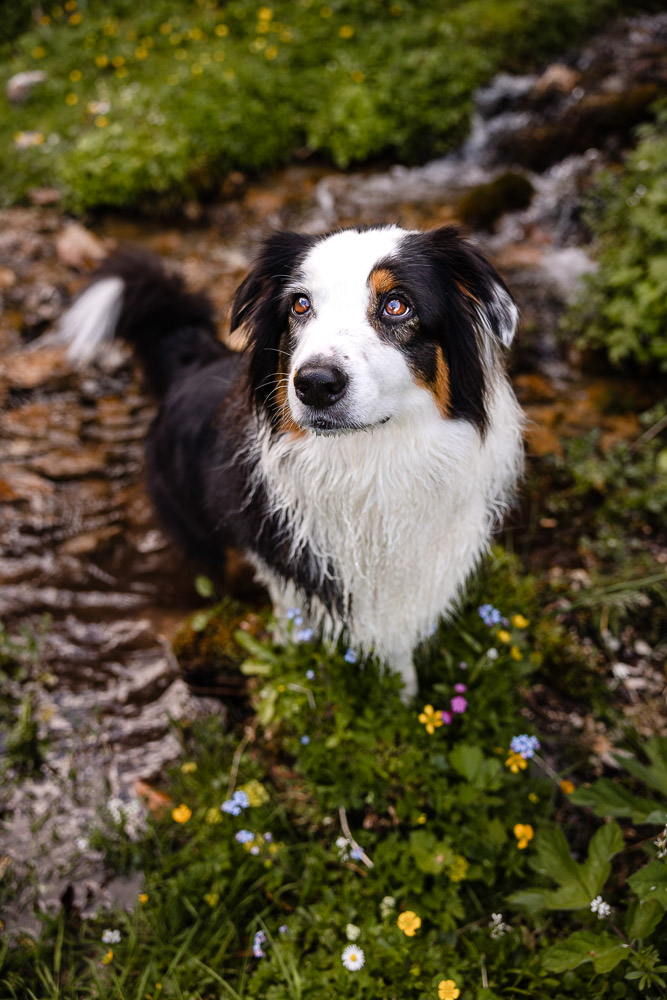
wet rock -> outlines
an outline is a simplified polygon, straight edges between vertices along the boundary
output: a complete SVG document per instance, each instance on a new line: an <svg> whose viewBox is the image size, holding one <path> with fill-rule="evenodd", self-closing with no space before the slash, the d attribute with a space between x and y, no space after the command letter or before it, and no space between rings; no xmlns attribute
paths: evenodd
<svg viewBox="0 0 667 1000"><path fill-rule="evenodd" d="M55 188L34 188L29 190L28 195L32 204L39 206L43 206L57 204L61 198L61 193L59 189Z"/></svg>
<svg viewBox="0 0 667 1000"><path fill-rule="evenodd" d="M104 246L96 236L79 223L69 223L56 238L55 242L56 252L59 260L66 265L80 271L91 267L98 263L106 254Z"/></svg>
<svg viewBox="0 0 667 1000"><path fill-rule="evenodd" d="M45 82L47 78L46 72L39 70L21 72L13 76L7 81L6 88L6 95L11 104L19 104L25 101L28 97L33 89L40 84Z"/></svg>
<svg viewBox="0 0 667 1000"><path fill-rule="evenodd" d="M581 73L574 69L561 63L554 63L549 66L536 81L532 89L532 94L540 98L553 92L570 93L579 82L581 78Z"/></svg>
<svg viewBox="0 0 667 1000"><path fill-rule="evenodd" d="M35 336L56 320L63 312L67 299L64 288L60 285L44 282L30 288L25 297L23 304L23 333L30 336Z"/></svg>
<svg viewBox="0 0 667 1000"><path fill-rule="evenodd" d="M70 449L55 449L30 461L30 465L33 470L44 474L53 479L74 479L94 473L104 472L107 465L108 453L106 449L89 446Z"/></svg>
<svg viewBox="0 0 667 1000"><path fill-rule="evenodd" d="M460 198L457 204L457 214L461 220L468 225L491 231L498 219L506 212L522 210L528 207L534 194L534 187L525 175L512 171L505 171L488 183L473 187Z"/></svg>

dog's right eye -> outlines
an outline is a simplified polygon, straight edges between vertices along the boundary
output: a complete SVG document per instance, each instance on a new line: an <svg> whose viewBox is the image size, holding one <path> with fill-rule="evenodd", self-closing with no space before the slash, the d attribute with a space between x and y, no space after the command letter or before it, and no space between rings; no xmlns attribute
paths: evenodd
<svg viewBox="0 0 667 1000"><path fill-rule="evenodd" d="M304 295L299 295L293 300L292 307L292 312L298 316L303 316L310 312L311 308L311 303L308 297Z"/></svg>

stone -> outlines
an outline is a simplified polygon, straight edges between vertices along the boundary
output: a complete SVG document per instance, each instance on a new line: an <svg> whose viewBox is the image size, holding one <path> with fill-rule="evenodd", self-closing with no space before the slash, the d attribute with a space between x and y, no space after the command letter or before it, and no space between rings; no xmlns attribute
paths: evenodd
<svg viewBox="0 0 667 1000"><path fill-rule="evenodd" d="M80 224L75 222L67 225L56 238L55 243L58 259L67 266L80 270L86 269L98 263L106 254L103 244L96 236Z"/></svg>

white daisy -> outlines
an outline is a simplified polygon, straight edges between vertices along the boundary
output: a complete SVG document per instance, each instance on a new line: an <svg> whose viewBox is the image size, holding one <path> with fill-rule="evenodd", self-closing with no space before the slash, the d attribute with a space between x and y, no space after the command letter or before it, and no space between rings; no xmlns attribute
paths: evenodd
<svg viewBox="0 0 667 1000"><path fill-rule="evenodd" d="M344 950L341 957L344 967L350 971L356 971L362 968L365 962L365 955L363 950L353 945L348 945Z"/></svg>

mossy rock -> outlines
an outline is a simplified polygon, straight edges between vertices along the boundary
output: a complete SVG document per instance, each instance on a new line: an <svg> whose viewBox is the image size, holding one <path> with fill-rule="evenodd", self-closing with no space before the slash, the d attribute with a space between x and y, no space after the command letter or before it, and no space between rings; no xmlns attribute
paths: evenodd
<svg viewBox="0 0 667 1000"><path fill-rule="evenodd" d="M457 206L457 213L461 221L470 226L491 231L499 218L508 211L522 210L530 205L534 192L534 188L529 179L519 172L508 171L501 174L489 183L479 185L473 188L462 197Z"/></svg>

